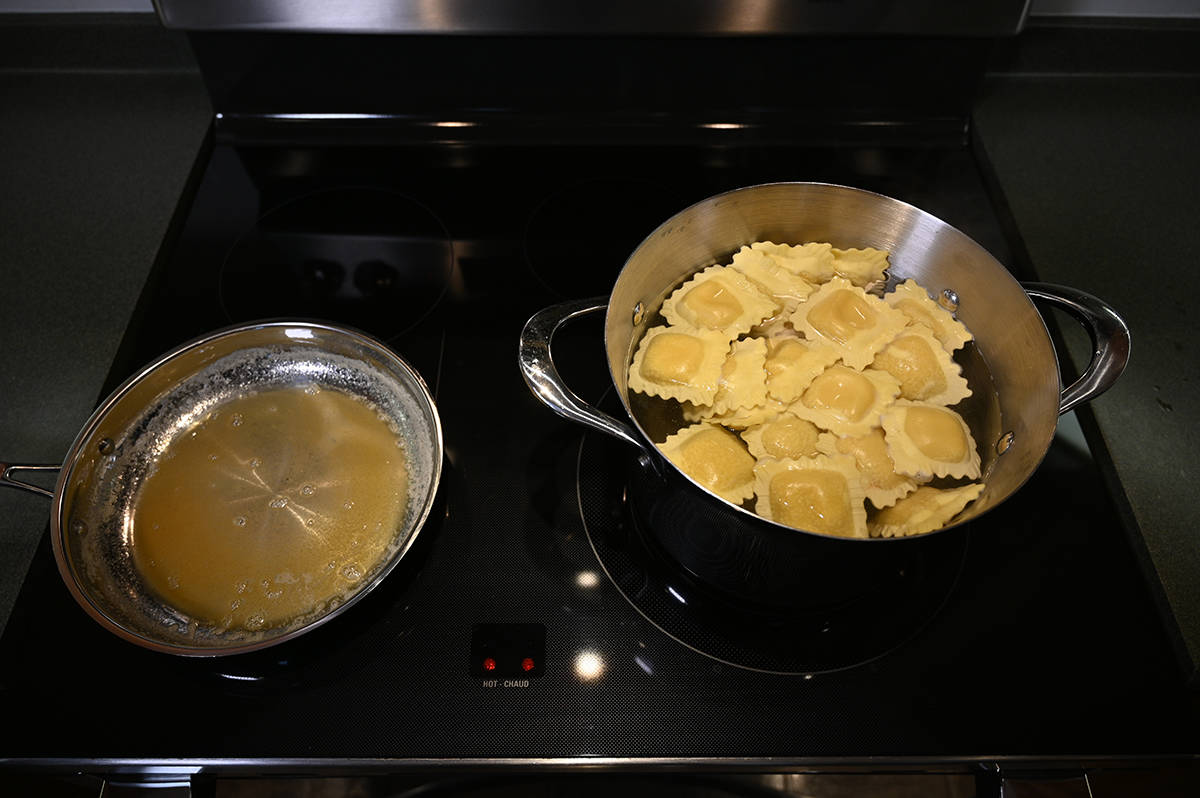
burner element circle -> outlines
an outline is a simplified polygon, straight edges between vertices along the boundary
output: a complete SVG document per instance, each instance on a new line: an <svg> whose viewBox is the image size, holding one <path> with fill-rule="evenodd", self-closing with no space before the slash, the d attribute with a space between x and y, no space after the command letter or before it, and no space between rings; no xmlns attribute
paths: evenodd
<svg viewBox="0 0 1200 798"><path fill-rule="evenodd" d="M719 662L748 670L782 674L806 675L848 669L878 659L916 636L946 604L962 570L968 543L968 529L959 530L960 534L931 536L924 546L906 548L908 554L855 590L847 590L828 603L785 607L754 604L698 581L659 544L650 528L653 514L640 507L639 487L651 482L626 444L589 431L580 445L578 464L578 498L585 531L603 570L629 603L655 627L684 646ZM717 557L726 546L716 540L710 554Z"/></svg>
<svg viewBox="0 0 1200 798"><path fill-rule="evenodd" d="M665 185L648 179L628 177L596 177L576 181L560 188L548 195L533 212L525 228L524 249L529 266L541 283L562 297L582 297L609 294L625 262L641 241L669 217L687 205L687 201Z"/></svg>
<svg viewBox="0 0 1200 798"><path fill-rule="evenodd" d="M290 199L269 209L230 248L220 274L219 300L231 323L267 318L318 318L345 324L386 339L412 328L432 311L447 289L455 261L452 243L441 221L422 203L395 190L373 187L345 187L318 190Z"/></svg>

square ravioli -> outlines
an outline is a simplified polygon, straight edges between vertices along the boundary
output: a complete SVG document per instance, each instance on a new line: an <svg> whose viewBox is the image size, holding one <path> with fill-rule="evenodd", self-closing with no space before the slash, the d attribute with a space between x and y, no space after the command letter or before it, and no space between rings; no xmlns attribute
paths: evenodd
<svg viewBox="0 0 1200 798"><path fill-rule="evenodd" d="M852 458L844 455L820 455L812 458L760 460L755 467L756 512L765 518L790 527L831 536L863 538L868 536L864 495L860 478Z"/></svg>
<svg viewBox="0 0 1200 798"><path fill-rule="evenodd" d="M792 413L785 411L761 423L744 429L740 434L746 442L752 455L759 460L768 458L785 459L798 459L804 457L813 457L822 453L818 446L818 439L823 433L811 422L800 418Z"/></svg>
<svg viewBox="0 0 1200 798"><path fill-rule="evenodd" d="M913 324L905 328L875 358L871 367L885 371L897 379L900 385L900 398L948 406L956 404L972 394L961 368L937 339L930 328L923 324Z"/></svg>
<svg viewBox="0 0 1200 798"><path fill-rule="evenodd" d="M681 408L683 419L689 423L708 421L732 429L740 430L765 423L769 419L787 410L789 404L769 398L763 403L752 407L735 408L718 414L711 405L697 405L690 403L682 403Z"/></svg>
<svg viewBox="0 0 1200 798"><path fill-rule="evenodd" d="M853 248L844 250L835 248L832 250L833 260L833 269L836 275L844 278L859 287L865 287L885 280L885 270L888 266L888 251L871 248Z"/></svg>
<svg viewBox="0 0 1200 798"><path fill-rule="evenodd" d="M700 423L685 428L668 437L659 447L663 454L684 473L713 493L735 504L739 504L754 495L754 460L739 437L715 424Z"/></svg>
<svg viewBox="0 0 1200 798"><path fill-rule="evenodd" d="M783 267L776 259L766 252L744 245L732 258L732 267L738 270L759 287L762 291L775 299L789 313L816 289L811 282Z"/></svg>
<svg viewBox="0 0 1200 798"><path fill-rule="evenodd" d="M759 339L744 339L733 343L732 348L723 365L718 387L712 403L713 414L718 415L744 408L752 408L762 405L767 400L767 387L764 366L767 355L767 343Z"/></svg>
<svg viewBox="0 0 1200 798"><path fill-rule="evenodd" d="M838 351L822 343L805 340L796 335L779 335L767 341L767 353L764 365L766 373L765 383L767 392L771 398L784 402L790 402L798 398L811 383L839 358Z"/></svg>
<svg viewBox="0 0 1200 798"><path fill-rule="evenodd" d="M730 340L723 332L664 326L648 329L643 337L635 354L629 372L629 388L640 393L702 405L711 404L719 387L722 368L730 349Z"/></svg>
<svg viewBox="0 0 1200 798"><path fill-rule="evenodd" d="M834 277L798 306L791 318L792 326L809 339L825 342L837 350L843 362L850 368L861 369L870 364L878 353L907 325L908 319L904 314L841 277Z"/></svg>
<svg viewBox="0 0 1200 798"><path fill-rule="evenodd" d="M892 537L923 534L942 528L979 496L983 489L983 484L974 483L964 486L940 489L929 486L922 486L890 507L879 512L869 524L869 532L872 537Z"/></svg>
<svg viewBox="0 0 1200 798"><path fill-rule="evenodd" d="M973 339L972 334L951 312L934 301L922 287L913 279L909 279L898 285L883 297L888 305L900 311L914 323L923 324L931 329L934 335L948 352L952 353Z"/></svg>
<svg viewBox="0 0 1200 798"><path fill-rule="evenodd" d="M713 265L697 274L678 288L664 301L661 312L670 325L725 331L732 338L745 333L780 310L781 304L763 292L743 274L730 266Z"/></svg>
<svg viewBox="0 0 1200 798"><path fill-rule="evenodd" d="M884 508L893 505L896 501L914 491L919 486L912 477L896 472L894 462L889 454L882 430L878 428L864 435L853 437L841 437L828 433L822 433L817 442L818 449L825 454L844 454L852 456L862 477L866 498L877 508Z"/></svg>
<svg viewBox="0 0 1200 798"><path fill-rule="evenodd" d="M815 284L826 282L835 274L835 250L830 243L812 242L799 245L777 244L769 242L756 242L750 245L751 249L764 253L783 269L802 278L807 282Z"/></svg>
<svg viewBox="0 0 1200 798"><path fill-rule="evenodd" d="M981 459L969 428L964 419L952 409L931 404L898 400L882 415L882 425L887 446L898 471L923 481L934 476L975 479L980 476Z"/></svg>
<svg viewBox="0 0 1200 798"><path fill-rule="evenodd" d="M855 370L838 364L828 368L814 380L790 409L796 415L812 422L822 429L841 435L862 435L880 425L882 415L899 394L899 383L888 373L874 369Z"/></svg>

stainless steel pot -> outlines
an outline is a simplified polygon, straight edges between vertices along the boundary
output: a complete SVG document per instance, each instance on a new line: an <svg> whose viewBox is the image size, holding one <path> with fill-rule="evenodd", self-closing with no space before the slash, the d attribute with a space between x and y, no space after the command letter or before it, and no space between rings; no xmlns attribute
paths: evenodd
<svg viewBox="0 0 1200 798"><path fill-rule="evenodd" d="M0 484L48 495L53 501L50 529L57 566L72 595L90 616L123 639L156 651L194 656L233 654L268 647L311 630L347 609L382 581L411 547L431 511L439 483L442 459L442 432L434 401L420 376L384 345L356 331L320 323L280 321L248 324L215 332L167 353L122 384L93 412L60 467L0 464ZM262 390L297 386L334 389L365 401L386 417L403 438L410 480L408 504L402 523L395 528L385 556L337 601L327 602L293 623L255 630L215 628L193 619L148 588L132 561L132 506L141 484L172 441L225 401ZM18 472L60 470L53 492L17 479Z"/></svg>
<svg viewBox="0 0 1200 798"><path fill-rule="evenodd" d="M841 248L872 247L890 251L889 284L912 278L941 297L976 336L960 359L976 394L959 407L979 444L985 485L982 495L941 532L970 521L1007 499L1030 477L1047 453L1060 414L1099 395L1117 379L1128 360L1130 341L1127 325L1106 303L1081 291L1060 286L1021 284L981 246L948 224L904 202L855 188L818 183L776 183L738 189L703 200L670 218L649 235L627 260L609 297L568 302L545 309L529 319L520 339L520 367L529 387L553 412L630 443L664 480L658 491L683 490L686 500L662 499L673 508L651 525L664 547L702 580L758 598L791 600L796 582L787 571L816 577L824 557L846 554L860 561L866 549L909 544L921 538L844 540L782 527L709 493L673 466L653 445L680 425L679 419L627 389L628 367L645 328L661 322L657 312L665 298L700 267L729 262L739 247L760 240L791 243L826 240ZM606 310L604 342L613 385L633 424L618 420L580 400L560 379L549 350L555 330L572 319ZM1054 344L1032 299L1045 300L1071 313L1088 329L1094 344L1093 359L1080 380L1063 388ZM729 550L760 564L739 563L742 576L728 574L730 564L717 550ZM704 503L697 519L672 521L692 502ZM796 568L796 558L805 559L814 554L812 569ZM784 563L775 563L782 546Z"/></svg>

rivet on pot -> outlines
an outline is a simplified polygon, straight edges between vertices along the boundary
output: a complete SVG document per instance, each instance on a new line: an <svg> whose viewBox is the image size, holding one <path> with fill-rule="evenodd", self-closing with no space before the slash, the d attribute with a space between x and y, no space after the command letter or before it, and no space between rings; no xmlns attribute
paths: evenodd
<svg viewBox="0 0 1200 798"><path fill-rule="evenodd" d="M637 326L643 322L645 317L645 310L642 302L638 302L634 307L632 320L634 325Z"/></svg>
<svg viewBox="0 0 1200 798"><path fill-rule="evenodd" d="M104 438L98 442L97 448L100 454L106 455L112 452L114 448L114 444L112 440L108 438Z"/></svg>
<svg viewBox="0 0 1200 798"><path fill-rule="evenodd" d="M938 300L940 305L951 312L955 312L959 304L959 298L957 294L954 290L947 288L942 293Z"/></svg>
<svg viewBox="0 0 1200 798"><path fill-rule="evenodd" d="M1015 439L1014 433L1010 431L1003 434L996 443L996 450L998 454L1003 455L1012 445Z"/></svg>

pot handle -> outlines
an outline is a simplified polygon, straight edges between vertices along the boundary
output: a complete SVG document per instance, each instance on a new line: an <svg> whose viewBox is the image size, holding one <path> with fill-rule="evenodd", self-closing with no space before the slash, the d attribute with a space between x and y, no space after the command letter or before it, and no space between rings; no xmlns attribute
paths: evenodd
<svg viewBox="0 0 1200 798"><path fill-rule="evenodd" d="M1130 352L1130 332L1124 320L1107 304L1093 295L1065 286L1041 283L1023 283L1022 287L1031 298L1045 300L1074 316L1089 332L1094 349L1090 363L1082 375L1062 392L1060 400L1060 416L1080 404L1095 398L1108 389L1122 373L1128 363Z"/></svg>
<svg viewBox="0 0 1200 798"><path fill-rule="evenodd" d="M552 358L551 345L554 334L563 324L589 314L607 309L607 297L568 301L545 308L532 316L526 323L520 337L519 354L519 365L526 383L535 396L553 411L564 418L590 427L632 444L645 454L645 446L630 426L593 407L582 400L564 384Z"/></svg>
<svg viewBox="0 0 1200 798"><path fill-rule="evenodd" d="M20 489L39 494L49 498L53 498L54 492L41 486L15 478L14 474L21 471L40 472L58 472L62 466L56 465L33 465L0 463L0 486L6 486Z"/></svg>

